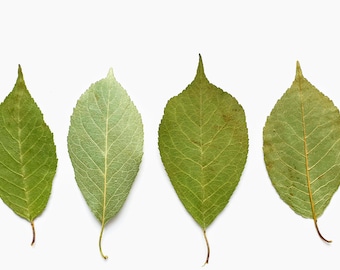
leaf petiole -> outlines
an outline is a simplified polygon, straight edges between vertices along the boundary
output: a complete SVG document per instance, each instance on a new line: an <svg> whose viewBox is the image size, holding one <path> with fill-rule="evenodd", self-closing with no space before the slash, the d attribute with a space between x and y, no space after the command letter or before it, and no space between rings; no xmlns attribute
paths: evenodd
<svg viewBox="0 0 340 270"><path fill-rule="evenodd" d="M206 232L205 228L203 231L204 237L206 243L207 249L207 255L205 263L203 265L204 267L207 263L208 265L210 254L210 248L206 233Z"/></svg>
<svg viewBox="0 0 340 270"><path fill-rule="evenodd" d="M333 240L328 240L324 238L319 230L317 223L317 219L314 218L314 224L318 234L321 239L327 243L331 243L332 241Z"/></svg>
<svg viewBox="0 0 340 270"><path fill-rule="evenodd" d="M35 231L34 223L32 220L31 223L32 231L33 235L31 245L32 247L34 245L35 241L36 234Z"/></svg>
<svg viewBox="0 0 340 270"><path fill-rule="evenodd" d="M105 255L104 254L102 250L102 239L104 228L104 224L101 229L99 240L99 248L101 256L102 256L105 260L109 257Z"/></svg>

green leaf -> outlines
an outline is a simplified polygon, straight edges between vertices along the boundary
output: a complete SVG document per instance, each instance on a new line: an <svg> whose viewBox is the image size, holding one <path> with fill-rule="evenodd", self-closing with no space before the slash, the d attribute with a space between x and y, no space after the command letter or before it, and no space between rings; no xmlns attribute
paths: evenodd
<svg viewBox="0 0 340 270"><path fill-rule="evenodd" d="M321 234L317 225L317 218L321 216L337 189L340 183L340 116L339 111L334 105L332 101L318 90L303 77L299 63L297 61L296 76L292 85L276 104L266 122L263 132L263 147L265 164L272 183L282 200L286 203L299 215L305 218L313 219L317 232L322 239L328 242Z"/></svg>
<svg viewBox="0 0 340 270"><path fill-rule="evenodd" d="M161 157L167 173L178 196L186 209L203 230L207 245L208 252L206 262L208 263L210 250L206 235L206 229L226 206L239 181L246 162L248 150L248 136L244 112L241 106L234 97L210 83L205 76L202 60L200 55L199 62L196 76L193 81L183 92L169 100L165 108L163 117L159 127L159 148Z"/></svg>
<svg viewBox="0 0 340 270"><path fill-rule="evenodd" d="M0 196L4 203L8 205L16 214L30 222L33 230L33 235L32 246L35 241L34 219L42 213L46 206L51 192L52 184L56 171L57 164L56 149L51 131L44 121L43 116L27 89L24 80L21 68L19 65L17 81L12 91L0 105Z"/></svg>
<svg viewBox="0 0 340 270"><path fill-rule="evenodd" d="M108 221L118 213L126 199L139 169L143 153L143 127L140 115L127 93L114 77L112 69L110 69L107 77L91 85L89 89L80 97L73 112L68 137L68 150L74 168L76 181L89 207L101 224L101 230L99 240L99 246L102 257L107 258L102 252L101 241L104 228Z"/></svg>

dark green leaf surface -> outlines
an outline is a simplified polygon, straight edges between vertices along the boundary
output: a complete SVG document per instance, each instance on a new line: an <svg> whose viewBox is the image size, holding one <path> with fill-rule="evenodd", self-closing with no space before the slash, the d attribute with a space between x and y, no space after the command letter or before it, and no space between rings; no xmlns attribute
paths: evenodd
<svg viewBox="0 0 340 270"><path fill-rule="evenodd" d="M295 212L303 217L313 219L319 235L325 240L320 233L317 224L317 219L324 211L340 183L340 113L331 100L318 90L303 77L299 63L297 63L296 76L292 85L276 104L267 120L263 132L264 143L263 148L266 167L273 185L283 201L289 205Z"/></svg>
<svg viewBox="0 0 340 270"><path fill-rule="evenodd" d="M33 245L35 238L35 232L33 223L34 219L42 213L46 206L51 192L52 184L57 165L56 150L53 139L53 135L43 119L43 115L32 98L26 87L20 65L19 68L17 81L12 91L0 106L0 197L16 214L27 220L31 223L33 231Z"/></svg>
<svg viewBox="0 0 340 270"><path fill-rule="evenodd" d="M111 69L107 77L93 84L79 99L71 117L71 123L68 136L68 144L69 154L74 168L76 181L88 205L102 226L99 243L102 256L106 258L101 249L101 240L104 227L110 219L116 215L123 205L127 197L139 169L143 153L143 128L141 116L126 92L116 80Z"/></svg>
<svg viewBox="0 0 340 270"><path fill-rule="evenodd" d="M200 58L196 76L192 83L179 95L170 99L165 107L164 114L159 127L159 149L163 164L174 188L179 198L188 212L201 227L205 231L227 204L239 181L246 162L248 150L248 136L244 112L241 106L234 97L210 83L205 76L201 56Z"/></svg>

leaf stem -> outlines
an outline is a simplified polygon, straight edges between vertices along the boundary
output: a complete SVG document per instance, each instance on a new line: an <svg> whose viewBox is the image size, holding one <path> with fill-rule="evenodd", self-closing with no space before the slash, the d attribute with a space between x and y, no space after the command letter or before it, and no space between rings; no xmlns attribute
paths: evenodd
<svg viewBox="0 0 340 270"><path fill-rule="evenodd" d="M314 224L318 234L320 238L324 241L328 243L331 243L332 241L333 240L328 240L324 238L319 230L317 223L317 219L315 217L314 222Z"/></svg>
<svg viewBox="0 0 340 270"><path fill-rule="evenodd" d="M31 244L31 246L33 246L35 242L36 234L35 230L34 223L33 221L30 222L31 224L33 236Z"/></svg>
<svg viewBox="0 0 340 270"><path fill-rule="evenodd" d="M206 233L206 232L205 228L203 231L204 237L206 243L207 249L207 255L206 260L203 266L206 266L204 265L208 264L210 255L210 248Z"/></svg>
<svg viewBox="0 0 340 270"><path fill-rule="evenodd" d="M105 255L104 254L102 250L102 239L104 228L104 224L102 224L102 226L99 239L99 248L101 256L102 256L105 260L109 257Z"/></svg>

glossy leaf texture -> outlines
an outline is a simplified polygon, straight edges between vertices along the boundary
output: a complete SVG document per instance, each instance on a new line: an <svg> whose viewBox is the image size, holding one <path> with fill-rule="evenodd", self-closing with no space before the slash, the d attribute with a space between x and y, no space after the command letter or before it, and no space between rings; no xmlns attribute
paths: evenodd
<svg viewBox="0 0 340 270"><path fill-rule="evenodd" d="M321 216L340 184L340 115L338 109L333 102L304 78L299 64L297 61L296 76L292 85L277 102L266 122L263 132L263 147L265 164L272 183L282 200L286 203L299 215L305 218L313 219L319 236L325 241L330 242L323 237L318 229L317 218Z"/></svg>
<svg viewBox="0 0 340 270"><path fill-rule="evenodd" d="M35 240L34 220L42 213L46 206L51 192L53 179L55 175L57 164L56 149L51 131L44 121L42 113L31 96L25 84L21 68L19 65L17 81L12 91L0 105L0 196L4 203L8 205L16 214L30 222L33 230L33 236L32 245Z"/></svg>
<svg viewBox="0 0 340 270"><path fill-rule="evenodd" d="M193 81L183 92L169 100L165 108L163 117L159 127L159 150L164 167L179 198L186 209L203 230L205 238L206 230L227 204L239 181L246 162L248 150L248 134L244 110L234 97L209 82L205 75L201 56L199 56L199 63L196 76ZM206 238L208 251L206 263L209 259L209 245Z"/></svg>
<svg viewBox="0 0 340 270"><path fill-rule="evenodd" d="M107 77L93 84L79 99L71 117L71 123L68 136L68 148L75 174L76 181L90 209L101 224L101 230L99 244L101 255L106 258L102 251L101 242L104 227L119 211L125 202L139 169L143 153L143 124L139 113L127 93L116 80L111 68Z"/></svg>

